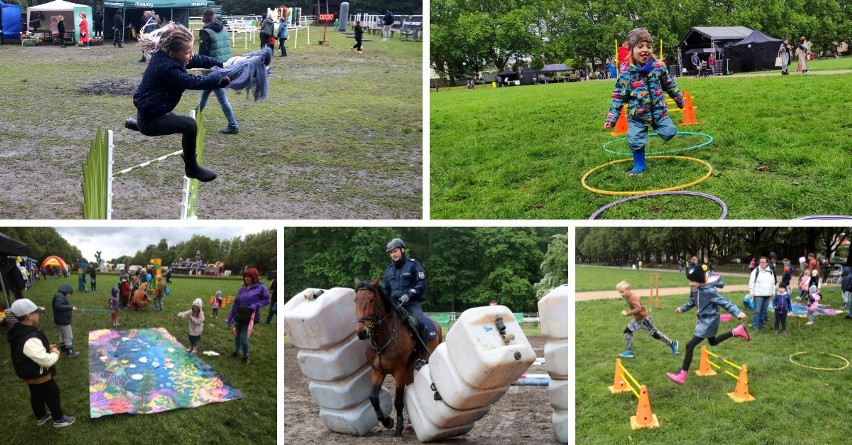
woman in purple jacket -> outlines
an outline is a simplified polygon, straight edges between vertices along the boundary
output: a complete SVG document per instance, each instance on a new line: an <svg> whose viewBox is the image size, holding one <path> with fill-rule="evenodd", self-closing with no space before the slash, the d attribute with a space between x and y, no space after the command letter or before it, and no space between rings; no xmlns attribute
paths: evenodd
<svg viewBox="0 0 852 445"><path fill-rule="evenodd" d="M230 312L226 320L226 324L230 327L234 324L235 332L235 350L232 354L232 357L239 357L241 347L242 349L244 363L249 363L249 334L248 329L255 312L260 308L270 303L270 296L267 289L263 284L259 282L259 274L256 268L248 268L243 272L244 285L239 291L235 299Z"/></svg>

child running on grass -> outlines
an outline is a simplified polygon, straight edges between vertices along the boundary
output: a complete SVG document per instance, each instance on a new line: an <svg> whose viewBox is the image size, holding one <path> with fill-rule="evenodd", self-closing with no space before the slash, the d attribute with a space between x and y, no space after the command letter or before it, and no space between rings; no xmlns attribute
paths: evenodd
<svg viewBox="0 0 852 445"><path fill-rule="evenodd" d="M622 281L616 286L619 293L626 301L630 309L629 311L621 311L621 316L633 316L633 318L624 330L624 336L626 343L626 350L619 355L627 359L635 356L633 352L633 333L641 329L645 331L655 339L660 340L670 347L672 355L676 355L678 351L678 342L671 340L656 328L651 317L646 309L642 306L641 299L631 291L630 284L626 281Z"/></svg>
<svg viewBox="0 0 852 445"><path fill-rule="evenodd" d="M687 270L686 276L693 291L685 304L674 311L679 314L686 311L693 307L697 307L697 320L694 335L687 344L681 369L678 373L666 373L667 377L676 383L683 385L687 376L692 359L694 348L705 339L714 346L734 336L744 338L745 341L749 341L749 336L744 325L740 324L737 328L716 336L720 321L720 306L741 320L747 316L737 306L719 294L714 283L707 283L705 272L701 266L690 265Z"/></svg>
<svg viewBox="0 0 852 445"><path fill-rule="evenodd" d="M652 38L645 28L636 28L627 35L627 45L630 52L630 65L617 79L612 96L612 104L606 118L604 129L613 128L620 115L623 104L628 103L627 115L628 127L628 146L633 156L634 164L628 175L637 175L646 171L645 148L648 135L648 124L665 141L672 139L678 131L669 116L664 91L673 99L679 108L684 108L684 97L674 78L668 72L664 65L654 56Z"/></svg>
<svg viewBox="0 0 852 445"><path fill-rule="evenodd" d="M197 346L200 341L201 335L203 330L203 326L205 318L202 310L202 301L200 298L196 298L193 302L190 310L178 313L176 317L183 318L188 318L189 323L188 328L188 334L190 346L186 351L189 353L197 353Z"/></svg>
<svg viewBox="0 0 852 445"><path fill-rule="evenodd" d="M211 75L202 77L188 74L186 68L202 68L223 67L223 62L209 56L193 55L193 35L191 31L179 24L171 23L155 32L140 35L140 44L146 52L152 54L140 84L132 100L137 109L137 123L139 131L146 136L158 136L178 133L182 133L182 145L186 176L207 183L217 178L215 173L199 165L196 158L196 147L197 125L195 120L188 116L178 115L173 112L185 89L202 90L212 90L227 87L231 82L227 76Z"/></svg>

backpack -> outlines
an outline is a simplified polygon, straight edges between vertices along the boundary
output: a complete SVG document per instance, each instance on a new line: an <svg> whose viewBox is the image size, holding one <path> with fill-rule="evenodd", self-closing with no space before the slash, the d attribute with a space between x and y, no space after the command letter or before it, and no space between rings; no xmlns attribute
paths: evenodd
<svg viewBox="0 0 852 445"><path fill-rule="evenodd" d="M246 306L241 306L237 308L234 320L235 321L241 324L248 324L251 320L253 312L250 307Z"/></svg>

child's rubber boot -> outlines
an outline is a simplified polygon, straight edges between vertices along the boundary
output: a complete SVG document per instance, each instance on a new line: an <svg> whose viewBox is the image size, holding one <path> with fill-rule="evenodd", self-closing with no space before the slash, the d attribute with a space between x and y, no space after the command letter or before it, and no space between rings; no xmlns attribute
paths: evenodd
<svg viewBox="0 0 852 445"><path fill-rule="evenodd" d="M677 374L673 373L666 373L666 376L671 380L676 383L680 385L683 385L687 376L688 372L684 370L680 370Z"/></svg>
<svg viewBox="0 0 852 445"><path fill-rule="evenodd" d="M634 165L632 169L627 172L628 176L632 176L641 174L645 172L647 168L645 158L645 149L644 147L640 149L632 152L633 157L634 161Z"/></svg>
<svg viewBox="0 0 852 445"><path fill-rule="evenodd" d="M743 326L742 324L735 328L731 331L734 337L742 337L746 342L750 341L750 337L744 325Z"/></svg>
<svg viewBox="0 0 852 445"><path fill-rule="evenodd" d="M673 356L677 354L679 349L679 342L675 340L673 340L671 346L671 351Z"/></svg>
<svg viewBox="0 0 852 445"><path fill-rule="evenodd" d="M67 347L66 354L69 357L74 357L79 355L81 353L74 350L72 346L68 346L70 347Z"/></svg>
<svg viewBox="0 0 852 445"><path fill-rule="evenodd" d="M189 153L186 149L182 155L185 165L185 174L188 178L197 179L202 182L209 182L217 178L216 173L203 167L197 163L195 152Z"/></svg>

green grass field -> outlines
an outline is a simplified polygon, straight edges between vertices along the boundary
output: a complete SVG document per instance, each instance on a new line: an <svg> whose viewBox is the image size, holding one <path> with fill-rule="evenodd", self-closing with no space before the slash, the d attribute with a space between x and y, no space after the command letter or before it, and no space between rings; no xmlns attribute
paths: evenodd
<svg viewBox="0 0 852 445"><path fill-rule="evenodd" d="M614 138L602 126L610 104L613 82L608 80L506 88L448 89L430 93L431 218L440 219L585 219L600 207L619 198L587 192L580 184L581 177L592 168L623 157L603 152L602 145ZM765 77L739 76L704 79L677 77L679 87L693 95L699 125L679 127L679 131L704 132L715 138L711 145L681 154L708 162L714 171L708 179L686 190L712 194L727 203L730 219L788 219L819 214L848 214L850 205L845 191L852 165L850 146L852 127L844 116L852 112L852 105L840 91L852 80L852 74L783 76L773 74ZM616 191L655 190L692 182L708 173L705 165L682 159L650 160L650 171L638 177L626 177L631 161L602 168L588 178L590 187ZM701 197L667 196L626 202L604 213L601 218L636 219L718 219L722 213L718 205ZM682 149L705 141L705 137L679 136L664 144L659 138L649 138L648 152ZM852 56L837 60L811 62L812 71L852 69ZM609 148L626 153L626 140L612 143ZM682 119L681 113L671 113L678 126Z"/></svg>
<svg viewBox="0 0 852 445"><path fill-rule="evenodd" d="M852 342L847 334L852 323L841 316L817 316L814 326L806 326L803 319L788 317L788 336L774 335L770 327L759 334L753 333L749 344L735 337L708 349L732 362L747 365L750 390L756 401L736 404L725 394L734 391L736 381L722 372L714 377L700 377L693 374L699 365L701 345L709 345L706 341L697 347L686 384L681 387L667 379L664 373L678 370L682 364L683 352L673 358L668 347L643 332L637 332L634 342L636 358L623 360L625 367L640 384L647 386L653 411L659 419L660 428L631 431L629 417L636 415L637 403L633 393L611 394L607 387L613 384L615 360L625 347L622 332L629 319L618 314L626 307L621 300L597 300L576 303L576 444L616 444L639 443L658 444L721 443L790 445L846 442L850 433L848 402L852 396L849 368L839 371L816 371L793 365L788 358L792 353L804 351L809 353L795 358L809 366L831 368L844 366L842 360L817 354L824 351L851 359ZM662 307L652 313L657 328L671 338L681 341L682 347L692 337L695 321L695 310L676 315L673 310L687 300L687 295L663 298ZM841 302L838 287L826 289L825 302L838 309ZM722 294L743 309L742 293ZM736 322L721 323L720 331L735 328ZM746 309L748 322L753 313ZM774 315L770 315L769 324L774 323Z"/></svg>
<svg viewBox="0 0 852 445"><path fill-rule="evenodd" d="M622 280L627 280L633 289L647 289L650 285L650 270L634 270L627 268L619 268L592 266L577 266L575 292L616 290L615 285ZM659 273L659 288L680 288L689 286L684 274L676 271ZM727 276L722 272L725 285L748 284L749 277Z"/></svg>
<svg viewBox="0 0 852 445"><path fill-rule="evenodd" d="M256 103L243 92L227 91L241 132L237 135L221 135L216 131L228 124L213 94L203 115L206 128L204 164L220 175L218 179L200 187L198 216L202 219L418 219L422 217L422 148L423 142L422 43L399 40L364 42L365 54L352 53L353 40L329 28L327 45L316 44L323 34L322 27L313 27L309 42L304 28L299 31L297 49L294 30L287 44L289 56L281 58L276 47L271 65L268 98ZM98 127L115 130L115 170L123 169L180 149L180 135L149 137L123 128L125 119L137 115L131 97L147 65L138 62L141 53L131 40L121 50L107 42L88 51L75 47L3 45L0 54L3 77L0 90L5 112L0 124L0 137L3 141L5 172L0 174L0 219L82 219L82 163ZM174 219L178 218L184 165L177 156L116 180L113 219ZM186 91L174 112L185 115L199 103L200 91ZM19 206L14 203L25 193L46 197L38 206ZM235 56L260 48L257 40L246 44L238 39L232 50ZM143 206L134 199L141 193L151 197ZM51 177L51 186L43 185L44 177ZM103 94L83 93L94 90L113 93ZM247 194L252 196L251 206L245 205Z"/></svg>
<svg viewBox="0 0 852 445"><path fill-rule="evenodd" d="M170 287L171 294L165 297L165 312L156 312L149 308L140 313L125 310L120 313L120 329L164 327L183 345L188 344L187 333L188 321L173 316L178 312L188 310L194 298L201 297L204 302L205 326L199 346L200 351L214 350L221 356L199 356L233 386L245 394L245 399L207 405L193 409L182 409L150 415L120 415L89 419L88 331L110 328L110 312L80 311L73 313L74 348L82 354L73 358L62 356L57 363L58 372L56 379L61 391L62 408L69 414L77 417L76 424L59 430L48 423L39 427L34 422L26 384L15 375L5 336L0 349L0 381L4 382L3 410L6 423L4 430L8 443L60 443L75 444L112 443L121 437L121 443L144 444L169 440L174 443L276 443L277 370L277 317L269 324L257 325L250 341L251 362L247 365L229 355L234 351L233 335L224 322L231 305L219 311L219 318L212 318L209 297L219 290L234 297L242 284L240 278L234 279L196 278L173 278ZM77 289L77 275L67 279L39 281L24 295L39 305L48 308L38 325L53 343L58 343L58 327L53 323L52 298L60 284L66 282ZM110 289L116 282L115 275L100 274L98 278L98 292L75 292L70 298L71 303L81 309L107 309ZM262 310L264 321L269 308L265 306Z"/></svg>

